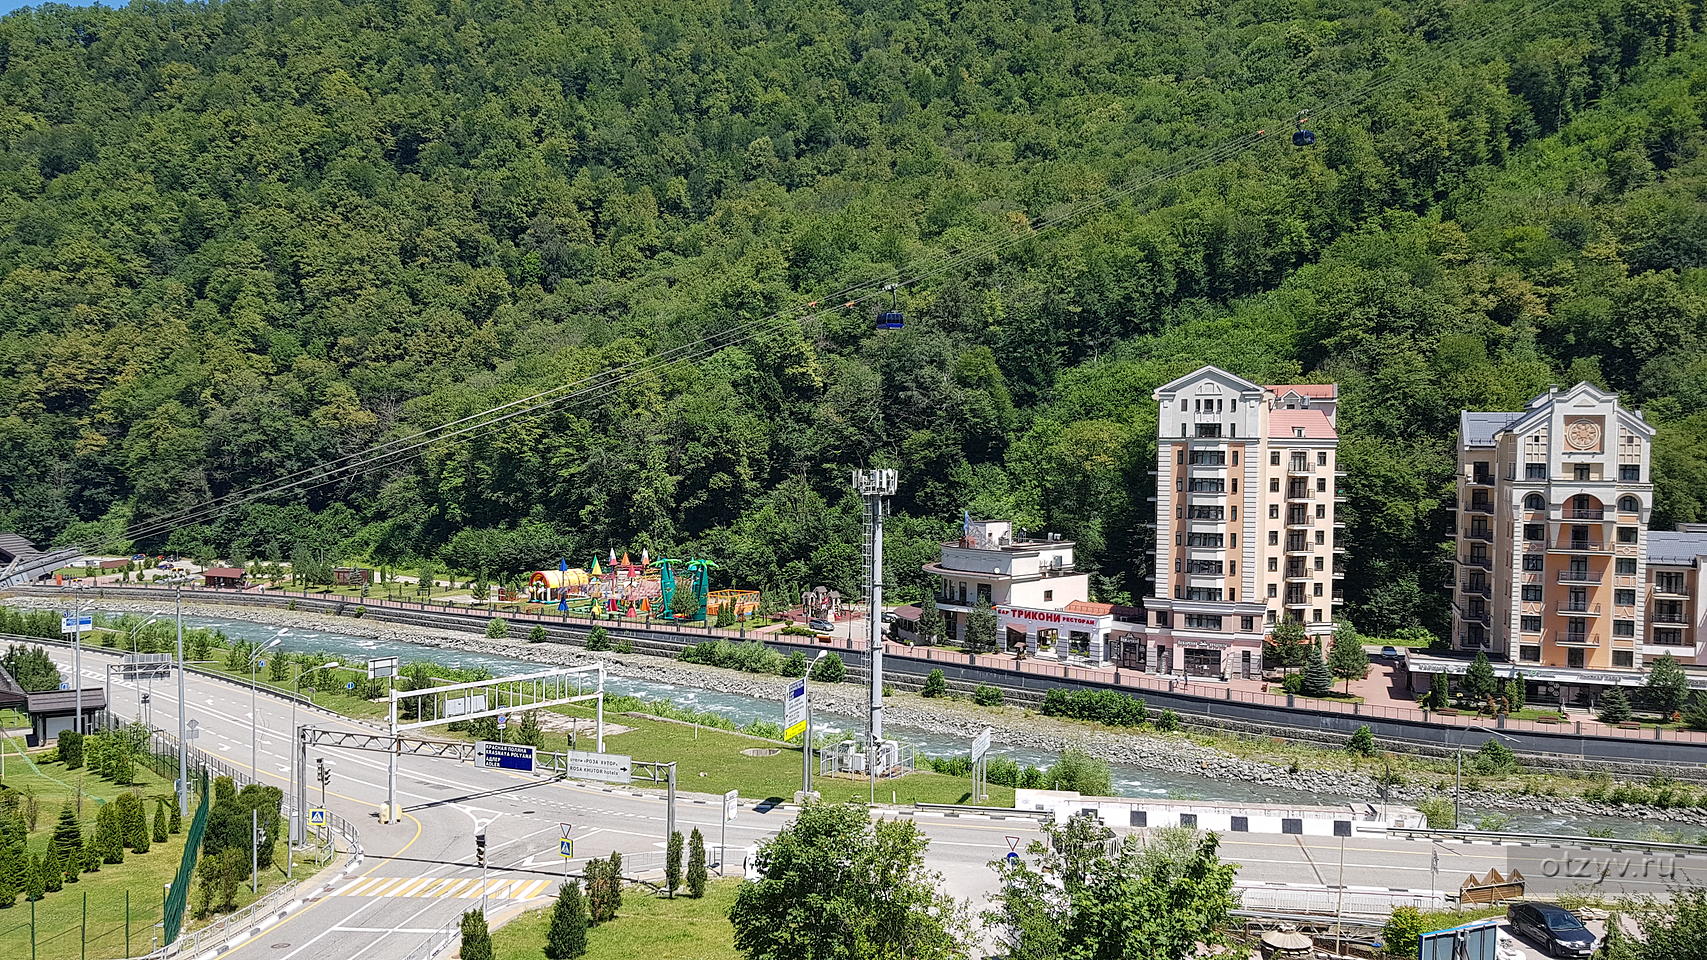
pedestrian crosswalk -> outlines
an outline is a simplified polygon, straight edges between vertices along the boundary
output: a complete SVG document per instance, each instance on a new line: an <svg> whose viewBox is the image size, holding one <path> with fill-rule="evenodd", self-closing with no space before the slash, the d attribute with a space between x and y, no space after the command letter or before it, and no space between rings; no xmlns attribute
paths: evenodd
<svg viewBox="0 0 1707 960"><path fill-rule="evenodd" d="M481 880L477 877L446 878L442 877L397 877L372 876L360 878L332 892L334 896L373 897L411 897L433 899L478 899L484 894L488 900L525 900L548 893L557 881L537 878L508 878Z"/></svg>

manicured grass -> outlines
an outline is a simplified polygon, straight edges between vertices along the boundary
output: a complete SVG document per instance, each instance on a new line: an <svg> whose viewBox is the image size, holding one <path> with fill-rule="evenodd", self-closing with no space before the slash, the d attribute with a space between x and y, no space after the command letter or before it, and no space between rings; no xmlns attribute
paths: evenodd
<svg viewBox="0 0 1707 960"><path fill-rule="evenodd" d="M179 833L141 855L127 850L123 864L103 865L99 872L82 874L78 882L48 894L34 904L35 956L42 960L78 960L81 956L110 957L141 954L151 948L162 909L163 887L174 878L182 856L184 833ZM32 765L14 753L7 756L5 786L14 790L31 792L40 801L40 814L27 842L30 854L43 853L65 802L75 803L81 793L83 831L91 834L100 805L129 790L141 794L152 827L156 796L171 794L172 784L138 764L136 784L122 787L85 770L68 770L59 762L42 762L51 750L32 755ZM31 956L31 906L21 895L11 908L0 909L0 956L19 958ZM262 896L283 882L284 850L282 844L275 852L276 869L262 871L260 892ZM254 900L246 882L236 898L239 908ZM127 894L131 953L125 953ZM84 905L87 896L87 940L84 944Z"/></svg>
<svg viewBox="0 0 1707 960"><path fill-rule="evenodd" d="M689 724L607 713L607 722L633 727L631 731L606 737L606 750L644 760L677 761L677 789L714 794L737 788L741 796L753 799L790 798L800 789L802 760L799 748ZM957 803L972 802L969 778L922 771L897 779L879 781L875 790L878 801ZM870 799L871 789L867 779L818 776L815 771L814 786L827 801ZM987 805L1011 806L1014 798L1012 787L991 785ZM561 750L568 740L562 733L546 733L546 749ZM591 717L592 711L578 706L559 708L565 714ZM770 756L750 756L743 751L778 749ZM582 748L591 749L584 739Z"/></svg>
<svg viewBox="0 0 1707 960"><path fill-rule="evenodd" d="M738 960L741 955L733 948L733 930L727 916L740 882L733 879L711 880L703 898L695 900L681 895L672 900L652 895L643 888L631 887L625 890L621 913L613 920L589 930L586 960ZM550 907L520 916L494 933L494 953L497 960L538 960L542 956L551 913Z"/></svg>

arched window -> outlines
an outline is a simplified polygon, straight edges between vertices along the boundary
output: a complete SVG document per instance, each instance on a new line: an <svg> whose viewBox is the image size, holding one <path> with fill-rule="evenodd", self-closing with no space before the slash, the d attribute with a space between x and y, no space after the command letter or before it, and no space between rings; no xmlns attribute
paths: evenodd
<svg viewBox="0 0 1707 960"><path fill-rule="evenodd" d="M1620 512L1633 513L1639 513L1640 509L1640 504L1638 499L1632 496L1622 496L1618 502L1618 508Z"/></svg>
<svg viewBox="0 0 1707 960"><path fill-rule="evenodd" d="M1529 511L1542 511L1546 509L1546 502L1542 495L1538 493L1531 493L1525 497L1524 504L1525 509Z"/></svg>

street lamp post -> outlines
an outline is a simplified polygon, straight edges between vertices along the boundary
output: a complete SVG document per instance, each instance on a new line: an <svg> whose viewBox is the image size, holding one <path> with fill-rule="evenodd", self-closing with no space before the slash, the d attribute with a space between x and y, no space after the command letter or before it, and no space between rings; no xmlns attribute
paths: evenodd
<svg viewBox="0 0 1707 960"><path fill-rule="evenodd" d="M1470 725L1459 735L1456 753L1456 772L1454 796L1454 829L1463 829L1461 817L1462 764L1464 752L1464 733L1474 730L1485 732L1515 744L1520 741L1496 730L1478 725Z"/></svg>
<svg viewBox="0 0 1707 960"><path fill-rule="evenodd" d="M801 679L805 688L805 729L803 737L803 793L811 793L812 783L813 728L809 684L810 674L829 651L820 651L815 659L808 666Z"/></svg>
<svg viewBox="0 0 1707 960"><path fill-rule="evenodd" d="M293 875L293 845L302 841L306 834L306 813L296 801L301 795L298 790L297 776L306 776L306 771L299 769L297 761L299 751L296 745L301 736L297 723L297 701L306 693L311 699L315 692L315 688L302 686L303 679L311 672L328 669L339 665L339 661L331 661L311 670L299 671L294 685L297 697L292 699L290 732L291 736L290 752L291 762L290 793L294 810L290 835L287 839L287 879Z"/></svg>
<svg viewBox="0 0 1707 960"><path fill-rule="evenodd" d="M127 632L126 638L125 649L131 649L131 642L141 630L159 621L156 616ZM105 697L108 711L112 710L111 679L111 672L110 667L106 673L105 688ZM154 611L155 616L161 611Z"/></svg>
<svg viewBox="0 0 1707 960"><path fill-rule="evenodd" d="M275 636L264 644L258 646L249 656L247 665L249 669L251 684L251 772L258 783L260 775L258 768L258 717L256 669L262 661L262 654L282 643L282 638L289 630L280 630Z"/></svg>
<svg viewBox="0 0 1707 960"><path fill-rule="evenodd" d="M182 599L182 582L180 579L176 591L176 634L178 729L179 767L177 790L181 817L188 817L189 811L187 769L187 758L188 744L186 734L186 684L185 680L186 666L184 651Z"/></svg>

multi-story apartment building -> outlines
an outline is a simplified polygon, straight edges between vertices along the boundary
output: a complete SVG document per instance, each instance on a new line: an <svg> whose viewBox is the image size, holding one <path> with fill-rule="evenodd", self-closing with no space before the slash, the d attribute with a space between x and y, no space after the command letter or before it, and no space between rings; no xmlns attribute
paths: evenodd
<svg viewBox="0 0 1707 960"><path fill-rule="evenodd" d="M1641 664L1644 625L1647 525L1652 499L1648 456L1653 430L1638 413L1620 406L1616 396L1581 383L1568 391L1554 390L1533 400L1523 412L1462 413L1459 446L1457 546L1452 635L1454 648L1526 665L1583 670L1636 670Z"/></svg>
<svg viewBox="0 0 1707 960"><path fill-rule="evenodd" d="M1337 389L1332 385L1261 386L1214 367L1205 367L1154 390L1159 406L1154 587L1148 608L1146 666L1154 672L1251 676L1260 670L1263 639L1282 618L1300 621L1311 634L1331 634L1337 605L1341 604L1338 532Z"/></svg>

